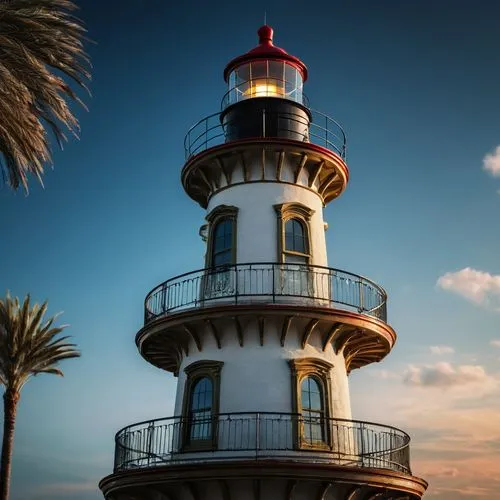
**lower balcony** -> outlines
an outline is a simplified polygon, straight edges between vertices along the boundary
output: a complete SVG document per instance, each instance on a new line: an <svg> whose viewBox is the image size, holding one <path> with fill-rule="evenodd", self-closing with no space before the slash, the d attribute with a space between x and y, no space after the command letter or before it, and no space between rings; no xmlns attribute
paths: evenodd
<svg viewBox="0 0 500 500"><path fill-rule="evenodd" d="M261 460L350 467L366 469L387 469L405 475L411 475L409 459L410 437L404 432L392 427L367 422L319 417L308 417L296 414L284 413L251 412L247 413L228 413L189 421L181 417L171 417L142 422L124 428L116 434L114 473L180 464L213 463Z"/></svg>
<svg viewBox="0 0 500 500"><path fill-rule="evenodd" d="M342 270L313 265L263 262L238 264L198 270L183 274L168 280L154 288L145 298L145 325L158 318L181 312L191 308L212 307L223 304L275 304L312 305L355 312L387 322L386 305L387 295L384 289L368 279Z"/></svg>

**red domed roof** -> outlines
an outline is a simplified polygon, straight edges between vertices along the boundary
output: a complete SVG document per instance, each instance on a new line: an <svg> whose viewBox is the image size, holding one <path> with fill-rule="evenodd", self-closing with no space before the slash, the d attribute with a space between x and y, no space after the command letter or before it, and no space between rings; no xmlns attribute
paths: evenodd
<svg viewBox="0 0 500 500"><path fill-rule="evenodd" d="M307 81L307 68L301 60L289 54L284 50L278 47L273 44L273 30L269 25L264 25L258 30L259 40L259 45L242 55L235 58L229 62L224 71L224 79L227 81L230 72L238 66L244 63L254 60L264 59L275 60L282 60L296 67L301 73L304 81Z"/></svg>

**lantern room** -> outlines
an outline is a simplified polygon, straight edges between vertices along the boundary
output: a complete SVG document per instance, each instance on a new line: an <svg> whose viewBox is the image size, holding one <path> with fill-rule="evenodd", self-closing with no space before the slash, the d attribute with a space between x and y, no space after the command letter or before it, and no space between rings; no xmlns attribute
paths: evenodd
<svg viewBox="0 0 500 500"><path fill-rule="evenodd" d="M307 68L300 60L273 44L273 30L270 26L264 25L258 31L259 45L245 54L230 61L224 72L224 77L228 85L228 90L223 99L222 105L223 109L242 100L257 97L275 97L287 99L303 104L303 85L307 77Z"/></svg>
<svg viewBox="0 0 500 500"><path fill-rule="evenodd" d="M226 136L230 141L251 137L286 137L297 140L307 140L310 117L302 87L307 79L307 68L303 62L273 44L273 29L265 24L258 30L259 44L253 49L229 62L224 71L224 78L228 85L228 89L222 100L221 120L226 130Z"/></svg>

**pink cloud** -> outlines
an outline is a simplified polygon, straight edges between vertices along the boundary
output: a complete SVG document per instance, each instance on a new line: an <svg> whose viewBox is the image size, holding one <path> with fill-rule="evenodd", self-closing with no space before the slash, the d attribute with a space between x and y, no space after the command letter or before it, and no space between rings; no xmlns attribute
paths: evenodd
<svg viewBox="0 0 500 500"><path fill-rule="evenodd" d="M456 367L447 362L440 362L433 365L425 365L421 367L410 365L404 375L404 382L409 385L433 387L442 387L462 385L473 383L479 383L488 381L489 379L483 367L478 365L460 365Z"/></svg>
<svg viewBox="0 0 500 500"><path fill-rule="evenodd" d="M442 345L438 345L436 346L430 346L430 351L431 353L436 355L449 354L453 354L455 351L454 347Z"/></svg>
<svg viewBox="0 0 500 500"><path fill-rule="evenodd" d="M495 148L494 153L489 153L484 156L483 161L483 169L490 173L493 177L500 177L500 145Z"/></svg>
<svg viewBox="0 0 500 500"><path fill-rule="evenodd" d="M487 272L481 271L468 267L456 272L449 272L440 277L437 281L437 286L447 291L450 291L478 305L491 308L500 311L500 275L493 275Z"/></svg>

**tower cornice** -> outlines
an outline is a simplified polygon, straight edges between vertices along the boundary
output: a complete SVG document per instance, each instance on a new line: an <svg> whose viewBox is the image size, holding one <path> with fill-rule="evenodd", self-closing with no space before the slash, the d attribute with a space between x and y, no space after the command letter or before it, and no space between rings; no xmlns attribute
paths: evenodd
<svg viewBox="0 0 500 500"><path fill-rule="evenodd" d="M349 176L348 168L344 160L336 153L319 145L287 139L269 138L259 138L257 139L244 139L212 147L188 159L182 171L181 180L187 194L205 208L213 195L228 188L243 184L270 182L293 184L313 192L319 197L324 205L339 196L346 188Z"/></svg>

